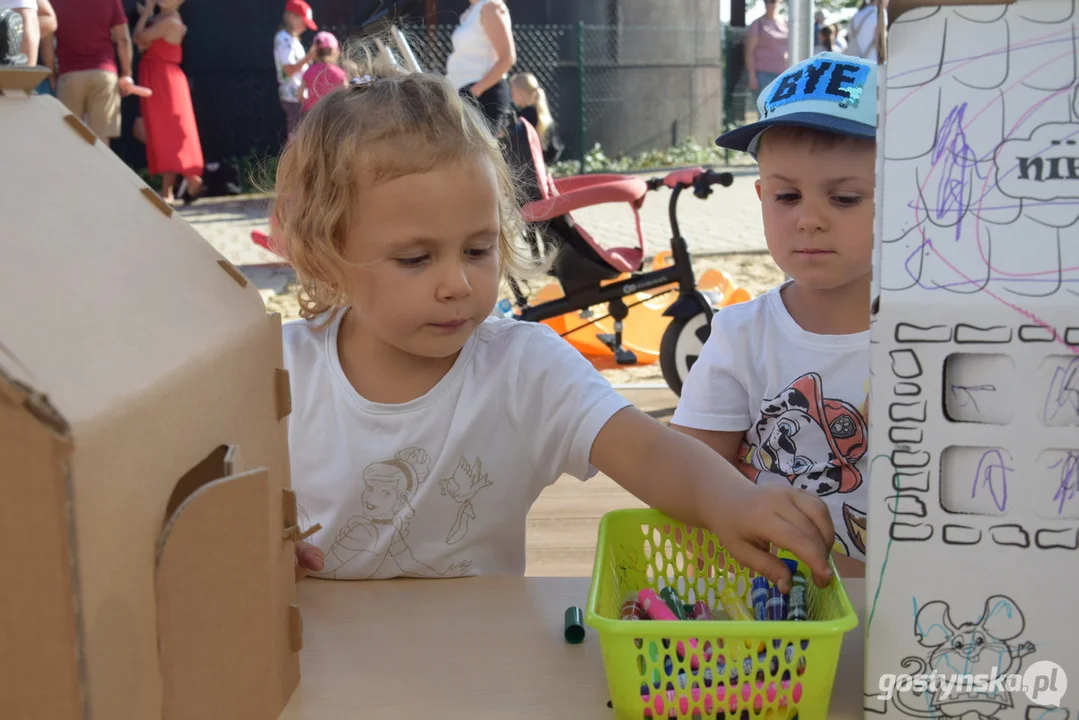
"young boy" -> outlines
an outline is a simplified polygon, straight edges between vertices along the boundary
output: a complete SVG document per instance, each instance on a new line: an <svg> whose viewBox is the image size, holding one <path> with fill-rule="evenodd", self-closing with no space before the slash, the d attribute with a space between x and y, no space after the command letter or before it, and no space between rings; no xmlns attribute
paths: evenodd
<svg viewBox="0 0 1079 720"><path fill-rule="evenodd" d="M749 152L759 163L760 179L756 182L769 254L791 280L750 302L730 306L715 314L709 339L686 380L671 426L708 444L757 483L786 483L821 497L829 507L836 532L833 554L840 575L864 577L868 465L867 402L870 348L869 326L873 241L877 73L875 64L841 54L821 53L788 69L762 91L757 101L761 120L722 135L716 141L719 146Z"/></svg>

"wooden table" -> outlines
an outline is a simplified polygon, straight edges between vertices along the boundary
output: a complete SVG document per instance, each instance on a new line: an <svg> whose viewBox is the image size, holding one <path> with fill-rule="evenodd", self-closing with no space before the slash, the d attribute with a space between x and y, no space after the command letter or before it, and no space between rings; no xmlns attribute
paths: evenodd
<svg viewBox="0 0 1079 720"><path fill-rule="evenodd" d="M331 720L361 718L444 720L454 718L573 718L577 720L613 720L597 632L590 627L582 645L567 644L563 637L564 610L571 605L586 606L590 578L479 577L447 580L406 580L355 582L304 579L297 587L304 620L304 648L301 652L302 681L279 720ZM862 720L862 697L865 579L850 579L843 581L862 622L845 636L829 717L835 720Z"/></svg>

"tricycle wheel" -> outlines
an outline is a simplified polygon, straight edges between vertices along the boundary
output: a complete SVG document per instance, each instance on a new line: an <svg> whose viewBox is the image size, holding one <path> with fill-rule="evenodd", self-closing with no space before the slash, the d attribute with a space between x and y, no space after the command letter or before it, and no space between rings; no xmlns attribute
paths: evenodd
<svg viewBox="0 0 1079 720"><path fill-rule="evenodd" d="M664 379L670 388L676 395L680 396L684 382L690 370L702 352L704 344L710 334L710 314L702 307L699 312L687 317L673 317L662 337L659 354L659 361Z"/></svg>

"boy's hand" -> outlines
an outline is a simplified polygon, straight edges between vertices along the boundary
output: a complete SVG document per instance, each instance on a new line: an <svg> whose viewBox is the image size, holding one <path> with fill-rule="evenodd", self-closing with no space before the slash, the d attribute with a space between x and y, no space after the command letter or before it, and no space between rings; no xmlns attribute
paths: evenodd
<svg viewBox="0 0 1079 720"><path fill-rule="evenodd" d="M295 561L296 579L298 580L306 576L307 571L321 571L324 567L324 556L321 550L315 546L305 542L301 541L295 543Z"/></svg>
<svg viewBox="0 0 1079 720"><path fill-rule="evenodd" d="M809 567L818 586L823 588L831 580L832 572L828 562L834 535L833 525L826 505L819 498L794 488L746 483L743 487L732 487L730 492L701 510L707 526L715 532L720 542L736 560L768 579L785 593L791 590L791 573L784 562L768 550L772 544L792 552Z"/></svg>

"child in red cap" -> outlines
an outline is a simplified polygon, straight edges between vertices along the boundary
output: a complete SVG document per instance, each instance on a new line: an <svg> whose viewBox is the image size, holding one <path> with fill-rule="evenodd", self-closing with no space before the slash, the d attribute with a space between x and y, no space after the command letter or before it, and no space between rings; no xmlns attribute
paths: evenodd
<svg viewBox="0 0 1079 720"><path fill-rule="evenodd" d="M315 59L316 49L313 45L306 53L298 37L306 30L318 31L310 5L303 0L286 0L282 24L274 39L274 58L279 88L279 97L286 119L287 132L290 138L301 115L303 76L309 65Z"/></svg>
<svg viewBox="0 0 1079 720"><path fill-rule="evenodd" d="M306 114L319 98L332 91L346 86L348 81L347 75L340 65L340 46L336 37L331 32L323 31L316 34L312 46L316 53L317 59L303 74L303 98L302 113Z"/></svg>

